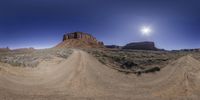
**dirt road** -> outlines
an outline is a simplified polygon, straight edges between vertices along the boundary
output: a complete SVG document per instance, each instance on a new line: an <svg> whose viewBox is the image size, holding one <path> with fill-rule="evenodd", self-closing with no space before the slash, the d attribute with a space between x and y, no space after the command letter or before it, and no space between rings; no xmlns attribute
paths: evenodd
<svg viewBox="0 0 200 100"><path fill-rule="evenodd" d="M178 100L176 99L185 100L200 100L200 62L190 56L186 56L179 59L173 62L164 68L159 72L154 73L150 74L144 74L141 76L137 76L133 74L125 74L109 68L109 67L103 65L99 62L93 57L86 53L80 50L74 50L73 54L67 59L67 60L55 57L53 60L41 62L38 67L34 68L27 68L15 67L5 64L0 63L0 100Z"/></svg>

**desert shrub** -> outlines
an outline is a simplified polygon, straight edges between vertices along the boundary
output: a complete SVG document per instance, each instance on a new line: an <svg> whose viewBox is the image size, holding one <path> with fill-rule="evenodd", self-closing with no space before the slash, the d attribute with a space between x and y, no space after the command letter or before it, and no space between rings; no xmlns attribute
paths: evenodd
<svg viewBox="0 0 200 100"><path fill-rule="evenodd" d="M135 63L130 61L124 61L121 66L121 68L126 69L132 69L134 66L134 68L138 68L140 67L136 67L139 65Z"/></svg>
<svg viewBox="0 0 200 100"><path fill-rule="evenodd" d="M118 70L123 70L122 73L124 70L128 72L128 73L131 72L137 74L147 73L159 71L159 70L167 65L171 61L175 60L189 53L185 53L179 52L181 53L175 53L168 51L154 51L136 50L128 50L112 49L108 49L104 50L96 49L95 50L91 49L89 50L85 50L87 51L95 57L102 63L106 65L112 65L112 67L114 67ZM152 67L154 66L160 66L158 67ZM140 72L142 73L137 73ZM198 54L200 55L200 53ZM200 56L199 57L200 60Z"/></svg>
<svg viewBox="0 0 200 100"><path fill-rule="evenodd" d="M148 73L160 71L160 68L158 67L155 67L151 68L144 70L144 73Z"/></svg>
<svg viewBox="0 0 200 100"><path fill-rule="evenodd" d="M57 57L65 58L65 59L69 57L69 55L73 52L70 50L61 50L56 52Z"/></svg>

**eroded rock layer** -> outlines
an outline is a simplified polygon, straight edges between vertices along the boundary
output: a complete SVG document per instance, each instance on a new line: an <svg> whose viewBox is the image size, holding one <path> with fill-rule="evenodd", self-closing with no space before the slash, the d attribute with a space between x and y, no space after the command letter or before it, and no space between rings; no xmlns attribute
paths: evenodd
<svg viewBox="0 0 200 100"><path fill-rule="evenodd" d="M55 47L61 48L65 48L64 47L70 48L71 46L71 48L75 47L76 49L76 47L81 48L91 48L96 47L94 48L98 47L96 48L100 47L104 47L104 43L100 41L99 41L94 37L90 34L82 32L71 32L73 33L68 33L64 34L63 39L63 41Z"/></svg>

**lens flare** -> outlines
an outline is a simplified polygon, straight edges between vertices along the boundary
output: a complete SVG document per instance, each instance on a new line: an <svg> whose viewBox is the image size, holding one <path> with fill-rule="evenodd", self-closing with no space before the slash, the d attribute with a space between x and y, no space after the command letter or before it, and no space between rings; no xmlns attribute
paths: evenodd
<svg viewBox="0 0 200 100"><path fill-rule="evenodd" d="M152 31L150 27L145 26L141 28L141 31L142 35L149 36L151 32Z"/></svg>

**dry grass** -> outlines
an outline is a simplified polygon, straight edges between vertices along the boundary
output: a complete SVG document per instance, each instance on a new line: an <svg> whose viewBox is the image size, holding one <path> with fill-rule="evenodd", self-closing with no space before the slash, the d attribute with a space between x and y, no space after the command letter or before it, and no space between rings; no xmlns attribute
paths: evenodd
<svg viewBox="0 0 200 100"><path fill-rule="evenodd" d="M190 53L194 53L192 52L179 52L161 51L156 51L138 50L129 50L111 49L102 50L98 49L92 49L88 50L85 50L94 56L102 63L120 71L128 73L130 72L139 74L142 73L146 73L159 71L164 67L170 62L175 60Z"/></svg>
<svg viewBox="0 0 200 100"><path fill-rule="evenodd" d="M36 67L40 62L45 60L49 60L56 56L56 57L67 58L72 52L72 50L68 49L43 49L43 50L27 51L28 52L14 51L4 52L0 52L0 62L5 63L11 64L13 66L30 67Z"/></svg>

